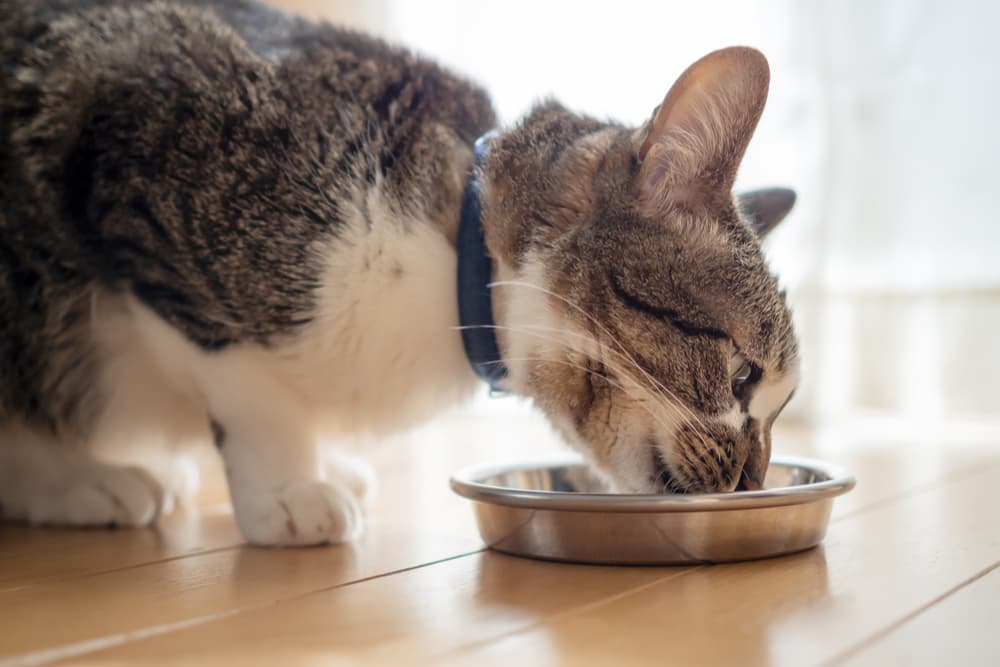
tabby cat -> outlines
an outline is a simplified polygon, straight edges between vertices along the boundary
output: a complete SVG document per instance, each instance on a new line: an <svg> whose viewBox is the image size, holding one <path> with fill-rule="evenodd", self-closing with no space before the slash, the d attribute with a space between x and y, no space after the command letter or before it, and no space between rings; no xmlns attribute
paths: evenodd
<svg viewBox="0 0 1000 667"><path fill-rule="evenodd" d="M362 34L297 18L246 0L203 3L102 0L0 0L0 505L4 519L46 524L146 525L192 489L193 476L172 454L178 445L213 439L223 457L236 520L248 542L271 545L349 541L359 530L361 473L321 450L319 439L401 430L471 395L478 383L463 349L455 287L459 222L469 181L475 181L476 227L490 274L492 328L477 330L498 342L501 388L530 398L616 491L638 493L726 491L760 485L770 455L770 426L797 384L797 351L789 311L760 251L760 240L791 208L792 193L777 189L733 197L734 175L764 106L770 76L765 58L752 48L734 47L711 53L684 72L643 127L633 128L580 115L548 100L486 140L484 154L474 162L473 142L498 123L484 90L420 57Z"/></svg>

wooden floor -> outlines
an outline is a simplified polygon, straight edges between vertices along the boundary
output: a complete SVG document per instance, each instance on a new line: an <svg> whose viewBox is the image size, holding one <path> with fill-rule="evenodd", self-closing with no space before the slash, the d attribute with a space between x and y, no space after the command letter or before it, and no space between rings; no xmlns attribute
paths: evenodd
<svg viewBox="0 0 1000 667"><path fill-rule="evenodd" d="M426 430L373 456L382 481L363 539L354 546L284 550L243 547L225 504L207 501L173 514L154 529L130 531L46 531L14 526L0 527L0 664L29 664L384 665L901 665L999 665L1000 649L1000 440L962 443L931 436L857 435L786 429L776 434L776 452L815 456L853 468L859 480L856 490L838 500L828 535L822 547L793 556L740 564L690 567L597 567L535 562L483 551L467 503L450 492L446 479L455 466L556 448L539 427L512 419L468 418Z"/></svg>

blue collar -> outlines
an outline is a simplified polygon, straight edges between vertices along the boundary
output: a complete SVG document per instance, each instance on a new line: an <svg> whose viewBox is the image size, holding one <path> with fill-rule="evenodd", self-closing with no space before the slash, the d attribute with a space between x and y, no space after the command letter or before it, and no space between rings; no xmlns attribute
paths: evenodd
<svg viewBox="0 0 1000 667"><path fill-rule="evenodd" d="M499 383L506 377L508 372L500 354L495 333L492 307L491 288L493 263L486 248L482 226L480 196L482 188L479 171L487 151L488 143L494 132L489 132L476 140L474 148L474 162L469 174L462 206L457 241L457 286L460 330L466 355L475 373L496 392L504 392Z"/></svg>

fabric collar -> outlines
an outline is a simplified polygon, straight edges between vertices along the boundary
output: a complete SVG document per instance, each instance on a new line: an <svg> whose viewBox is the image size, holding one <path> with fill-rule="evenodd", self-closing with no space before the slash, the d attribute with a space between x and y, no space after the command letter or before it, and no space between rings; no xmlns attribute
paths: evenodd
<svg viewBox="0 0 1000 667"><path fill-rule="evenodd" d="M464 349L470 364L478 377L488 384L493 392L505 393L501 383L507 376L508 370L501 357L498 347L493 316L491 290L493 262L486 249L482 225L480 197L483 185L480 179L479 169L486 155L489 141L495 134L494 130L478 138L474 146L474 162L469 174L461 211L457 243L457 290L460 328Z"/></svg>

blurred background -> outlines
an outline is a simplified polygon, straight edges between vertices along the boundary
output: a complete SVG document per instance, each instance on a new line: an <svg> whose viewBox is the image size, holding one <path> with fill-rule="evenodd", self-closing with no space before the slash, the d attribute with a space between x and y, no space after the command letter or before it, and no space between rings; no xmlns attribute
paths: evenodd
<svg viewBox="0 0 1000 667"><path fill-rule="evenodd" d="M652 3L634 1L557 3L517 0L495 3L454 0L407 2L400 0L272 0L285 8L369 31L428 55L477 80L490 91L505 124L515 121L537 99L551 94L575 110L641 124L685 66L709 51L735 43L756 46L769 57L773 76L769 104L737 180L739 189L781 183L800 193L796 210L766 243L769 260L791 295L804 361L802 386L782 419L837 427L862 424L902 436L997 440L1000 429L1000 345L994 343L1000 322L1000 217L995 211L1000 149L1000 47L994 33L1000 21L1000 4L971 1L865 0L708 0ZM483 397L473 411L529 416L528 407L508 399L491 401Z"/></svg>

